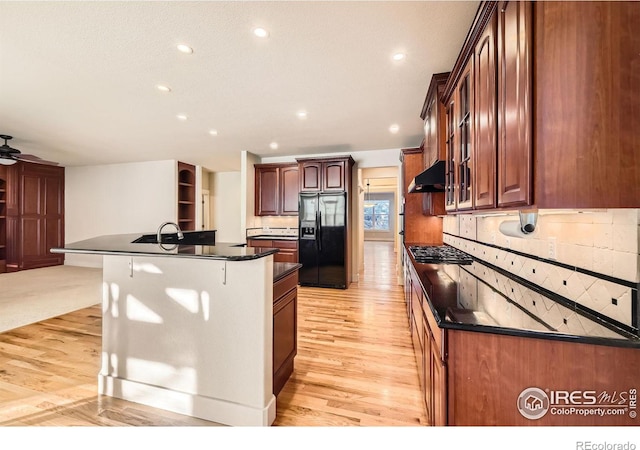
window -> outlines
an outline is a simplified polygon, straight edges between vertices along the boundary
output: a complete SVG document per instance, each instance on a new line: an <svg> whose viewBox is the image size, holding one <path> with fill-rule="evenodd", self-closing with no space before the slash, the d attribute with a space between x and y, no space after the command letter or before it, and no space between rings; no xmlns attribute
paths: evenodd
<svg viewBox="0 0 640 450"><path fill-rule="evenodd" d="M390 231L389 216L390 204L390 200L370 200L365 202L364 209L364 229L372 231Z"/></svg>

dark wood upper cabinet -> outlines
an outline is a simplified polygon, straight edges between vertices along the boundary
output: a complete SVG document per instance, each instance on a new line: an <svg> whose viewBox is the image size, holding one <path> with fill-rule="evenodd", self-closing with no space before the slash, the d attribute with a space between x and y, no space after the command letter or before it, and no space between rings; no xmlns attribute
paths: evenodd
<svg viewBox="0 0 640 450"><path fill-rule="evenodd" d="M278 215L279 197L279 175L280 171L278 166L260 167L255 164L255 213L257 216L270 215Z"/></svg>
<svg viewBox="0 0 640 450"><path fill-rule="evenodd" d="M457 160L455 172L457 195L457 210L473 209L474 191L474 121L474 82L473 75L474 59L470 57L456 87L456 94L455 123L457 136L455 149Z"/></svg>
<svg viewBox="0 0 640 450"><path fill-rule="evenodd" d="M531 107L532 97L532 3L523 1L500 2L496 13L497 19L497 84L498 125L497 166L498 173L497 184L497 206L505 206L531 205L532 201L532 111Z"/></svg>
<svg viewBox="0 0 640 450"><path fill-rule="evenodd" d="M475 209L486 208L493 208L496 204L496 153L497 129L496 110L497 106L496 95L496 18L494 14L487 25L475 48L474 92L475 96L475 111L474 115L475 127L474 158L475 158L474 205Z"/></svg>
<svg viewBox="0 0 640 450"><path fill-rule="evenodd" d="M317 158L303 159L297 159L299 166L300 188L302 192L327 192L350 191L351 171L355 161L349 156L346 157L315 159Z"/></svg>
<svg viewBox="0 0 640 450"><path fill-rule="evenodd" d="M640 123L640 77L637 72L640 65L640 2L622 2L502 1L498 2L482 2L441 97L447 109L447 133L445 139L447 155L447 180L446 207L448 212L466 209L506 209L532 205L542 208L640 208L640 134L634 124ZM471 114L471 132L466 127L467 108ZM471 64L471 81L467 89L465 78ZM470 155L470 164L465 167L465 160ZM470 91L471 104L465 100Z"/></svg>
<svg viewBox="0 0 640 450"><path fill-rule="evenodd" d="M446 156L445 140L446 126L446 116L445 107L441 100L445 85L449 76L449 72L434 74L432 77L420 117L423 119L425 136L424 141L424 167L428 168L438 161L445 160Z"/></svg>
<svg viewBox="0 0 640 450"><path fill-rule="evenodd" d="M297 215L298 211L298 201L299 187L298 165L294 163L292 164L255 164L255 215L260 216Z"/></svg>
<svg viewBox="0 0 640 450"><path fill-rule="evenodd" d="M290 166L282 167L280 173L280 195L281 215L298 215L299 187L299 172L297 164L294 164Z"/></svg>
<svg viewBox="0 0 640 450"><path fill-rule="evenodd" d="M533 2L534 26L534 83L535 203L548 208L640 208L640 32L640 2Z"/></svg>
<svg viewBox="0 0 640 450"><path fill-rule="evenodd" d="M322 190L322 186L321 182L322 178L322 163L315 161L307 161L299 164L300 187L302 191L316 191L318 192Z"/></svg>

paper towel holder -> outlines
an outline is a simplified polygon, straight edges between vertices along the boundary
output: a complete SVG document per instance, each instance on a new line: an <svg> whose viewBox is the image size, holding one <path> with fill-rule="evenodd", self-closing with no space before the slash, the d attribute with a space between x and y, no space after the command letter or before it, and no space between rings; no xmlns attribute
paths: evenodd
<svg viewBox="0 0 640 450"><path fill-rule="evenodd" d="M534 232L536 228L537 224L538 212L537 208L520 210L519 211L520 227L521 231L525 234L530 234Z"/></svg>

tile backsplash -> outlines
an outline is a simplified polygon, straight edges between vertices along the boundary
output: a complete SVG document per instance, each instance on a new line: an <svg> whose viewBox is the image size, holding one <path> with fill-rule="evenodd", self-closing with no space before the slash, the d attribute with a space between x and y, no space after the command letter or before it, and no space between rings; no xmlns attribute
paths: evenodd
<svg viewBox="0 0 640 450"><path fill-rule="evenodd" d="M522 278L619 323L632 327L638 327L638 284L640 280L639 271L640 209L610 209L606 210L539 210L536 231L522 237L506 236L500 230L500 224L506 221L519 221L517 212L497 215L463 214L446 216L443 221L444 242L462 250L500 269Z"/></svg>

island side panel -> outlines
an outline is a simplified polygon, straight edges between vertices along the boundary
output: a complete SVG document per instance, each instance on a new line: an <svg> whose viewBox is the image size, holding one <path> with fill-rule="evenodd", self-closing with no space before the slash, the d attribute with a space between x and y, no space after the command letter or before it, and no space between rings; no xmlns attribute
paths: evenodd
<svg viewBox="0 0 640 450"><path fill-rule="evenodd" d="M272 356L273 256L249 260L235 261L162 257L108 256L104 257L103 339L102 364L99 380L101 393L230 425L270 425L275 418L275 398L272 392Z"/></svg>

